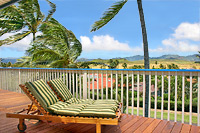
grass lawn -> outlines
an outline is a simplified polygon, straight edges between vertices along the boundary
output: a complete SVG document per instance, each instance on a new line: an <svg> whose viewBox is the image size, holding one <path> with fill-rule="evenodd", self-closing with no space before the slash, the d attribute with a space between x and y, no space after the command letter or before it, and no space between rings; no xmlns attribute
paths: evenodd
<svg viewBox="0 0 200 133"><path fill-rule="evenodd" d="M189 114L185 114L184 117L184 121L185 123L189 123ZM197 116L192 116L192 122L193 124L197 124ZM182 120L182 114L178 113L177 116L177 121L181 122ZM174 121L174 112L170 112L170 120L173 121ZM163 117L166 121L167 119L168 113L165 111L163 113ZM160 119L161 117L161 112L159 111L157 111L157 118ZM143 109L140 108L139 113L140 116L144 115L143 114ZM150 114L151 116L151 118L154 118L154 112L152 109ZM132 113L132 109L130 107L128 111L129 113L130 115ZM135 107L134 109L134 113L136 116L137 112L137 110ZM127 111L123 112L126 113L126 112Z"/></svg>

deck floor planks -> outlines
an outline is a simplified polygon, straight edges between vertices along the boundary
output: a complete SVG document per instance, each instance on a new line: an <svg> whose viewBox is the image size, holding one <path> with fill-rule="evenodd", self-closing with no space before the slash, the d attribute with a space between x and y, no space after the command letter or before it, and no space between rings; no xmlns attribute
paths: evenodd
<svg viewBox="0 0 200 133"><path fill-rule="evenodd" d="M191 128L191 125L185 124L183 124L181 131L181 133L189 133Z"/></svg>
<svg viewBox="0 0 200 133"><path fill-rule="evenodd" d="M122 126L120 126L123 132L124 131L125 132L128 128L129 130L131 126L135 124L135 123L141 119L143 118L140 116L136 116L138 117L135 117L124 125Z"/></svg>
<svg viewBox="0 0 200 133"><path fill-rule="evenodd" d="M171 132L172 133L177 133L181 131L183 124L179 122L176 122Z"/></svg>
<svg viewBox="0 0 200 133"><path fill-rule="evenodd" d="M168 122L169 121L162 120L161 121L157 126L152 133L155 133L162 132L163 128L165 127Z"/></svg>
<svg viewBox="0 0 200 133"><path fill-rule="evenodd" d="M199 133L200 131L200 127L194 126L192 124L191 131L189 132L194 133Z"/></svg>
<svg viewBox="0 0 200 133"><path fill-rule="evenodd" d="M161 121L161 120L156 119L142 132L146 133L153 132L153 131Z"/></svg>
<svg viewBox="0 0 200 133"><path fill-rule="evenodd" d="M128 133L133 132L139 128L148 118L144 117L141 118L130 126L127 130L122 129L123 131L123 133Z"/></svg>
<svg viewBox="0 0 200 133"><path fill-rule="evenodd" d="M154 119L152 118L148 118L148 120L147 120L134 132L138 133L142 132L152 123Z"/></svg>
<svg viewBox="0 0 200 133"><path fill-rule="evenodd" d="M185 124L173 122L169 122L165 120L160 120L151 118L147 118L140 116L131 115L123 114L119 123L119 125L102 125L102 133L119 133L124 132L126 133L133 132L137 133L142 132L148 132L146 133L153 132L170 132L174 133L178 132L189 133L189 132L194 133L200 133L200 127L199 127L192 125ZM31 102L25 94L22 94L5 90L0 90L0 132L3 133L18 133L17 124L18 126L18 119L10 118L6 118L5 114L7 113L5 112L13 112L18 111L24 108L27 108L27 105L31 103ZM31 133L42 133L46 132L51 133L70 133L68 132L75 133L94 133L96 130L96 125L86 124L75 124L71 123L67 124L57 123L50 123L42 122L35 124L31 123L31 121L25 121L27 128L26 132Z"/></svg>
<svg viewBox="0 0 200 133"><path fill-rule="evenodd" d="M116 132L117 130L121 130L121 127L128 123L128 122L134 118L134 116L128 115L127 114L125 115L121 116L125 118L126 119L122 119L118 126L113 126L109 129L104 132Z"/></svg>
<svg viewBox="0 0 200 133"><path fill-rule="evenodd" d="M163 127L162 133L167 133L171 132L175 124L175 122L170 121L169 120L164 128Z"/></svg>

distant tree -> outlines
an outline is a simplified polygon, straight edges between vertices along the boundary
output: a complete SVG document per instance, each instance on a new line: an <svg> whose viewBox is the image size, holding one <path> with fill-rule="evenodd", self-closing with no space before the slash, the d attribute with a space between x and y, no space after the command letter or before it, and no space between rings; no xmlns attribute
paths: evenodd
<svg viewBox="0 0 200 133"><path fill-rule="evenodd" d="M4 59L0 58L0 67L1 65L1 64L3 60Z"/></svg>
<svg viewBox="0 0 200 133"><path fill-rule="evenodd" d="M124 69L127 69L127 63L123 63L122 66Z"/></svg>
<svg viewBox="0 0 200 133"><path fill-rule="evenodd" d="M159 68L160 66L160 69L166 69L166 67L162 64L160 64Z"/></svg>
<svg viewBox="0 0 200 133"><path fill-rule="evenodd" d="M144 69L144 66L142 65L135 65L131 67L128 68L133 69Z"/></svg>
<svg viewBox="0 0 200 133"><path fill-rule="evenodd" d="M179 69L179 66L173 63L171 64L172 68L173 69Z"/></svg>
<svg viewBox="0 0 200 133"><path fill-rule="evenodd" d="M9 61L6 65L6 67L11 67L12 65L11 61L10 63Z"/></svg>
<svg viewBox="0 0 200 133"><path fill-rule="evenodd" d="M108 65L109 69L113 69L117 67L119 65L119 61L117 60L110 59L109 62L108 60L109 66Z"/></svg>
<svg viewBox="0 0 200 133"><path fill-rule="evenodd" d="M196 57L200 59L200 50L199 52L198 50L199 54L196 55ZM200 63L200 61L196 61L195 63Z"/></svg>
<svg viewBox="0 0 200 133"><path fill-rule="evenodd" d="M197 69L196 66L192 66L193 69Z"/></svg>
<svg viewBox="0 0 200 133"><path fill-rule="evenodd" d="M172 69L172 65L168 64L167 67L168 69Z"/></svg>
<svg viewBox="0 0 200 133"><path fill-rule="evenodd" d="M158 63L156 60L155 62L156 66Z"/></svg>

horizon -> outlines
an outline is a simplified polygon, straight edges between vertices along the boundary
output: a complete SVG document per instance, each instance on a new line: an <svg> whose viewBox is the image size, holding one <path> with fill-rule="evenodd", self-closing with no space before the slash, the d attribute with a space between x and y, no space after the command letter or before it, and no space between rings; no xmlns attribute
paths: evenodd
<svg viewBox="0 0 200 133"><path fill-rule="evenodd" d="M93 23L98 20L102 15L116 0L108 1L102 0L96 1L88 0L60 1L52 0L52 2L56 4L57 10L53 16L56 19L68 29L72 31L82 44L83 51L79 58L98 58L107 59L121 57L128 57L138 55L143 55L142 40L142 36L137 5L136 1L129 0L114 19L109 22L106 26L95 32L89 32ZM156 57L168 54L178 54L179 56L183 56L197 54L200 49L200 1L194 1L188 0L176 1L166 0L168 1L143 0L143 7L148 39L149 49L149 57ZM5 45L0 47L0 58L12 57L19 58L25 55L25 51L29 46L32 37L31 35L14 44L10 45ZM39 0L40 6L43 13L47 14L47 2L43 0ZM12 33L8 33L0 37L1 40L7 37Z"/></svg>
<svg viewBox="0 0 200 133"><path fill-rule="evenodd" d="M117 58L121 59L130 57L139 56L145 56L143 55L132 55L134 56L120 57L106 58L88 58L80 57L76 60L85 59L100 59L104 60L113 59L119 59ZM155 58L169 55L170 56L180 56L182 55L174 54L165 54L158 56L153 56L149 58ZM4 57L6 58L1 58L4 59L19 59L22 57ZM193 56L197 54L188 54L190 55L186 55L183 57L189 56Z"/></svg>

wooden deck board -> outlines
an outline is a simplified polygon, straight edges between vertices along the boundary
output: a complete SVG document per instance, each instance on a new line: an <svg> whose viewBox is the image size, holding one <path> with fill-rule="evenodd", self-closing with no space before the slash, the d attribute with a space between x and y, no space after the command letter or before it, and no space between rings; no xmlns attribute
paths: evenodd
<svg viewBox="0 0 200 133"><path fill-rule="evenodd" d="M154 130L153 133L156 133L161 132L166 125L168 121L162 120L157 126Z"/></svg>
<svg viewBox="0 0 200 133"><path fill-rule="evenodd" d="M177 133L181 131L183 124L181 123L176 123L173 128L171 133Z"/></svg>
<svg viewBox="0 0 200 133"><path fill-rule="evenodd" d="M181 133L189 133L191 128L191 125L185 124L183 124L182 128Z"/></svg>
<svg viewBox="0 0 200 133"><path fill-rule="evenodd" d="M153 132L153 133L164 132L168 133L169 132L175 133L179 132L186 133L200 133L200 127L192 125L192 126L187 124L177 123L169 121L150 118L147 118L140 116L131 115L123 114L121 120L118 125L102 125L102 133L122 133L122 132L126 133L133 132L137 133L146 132L146 133ZM31 103L31 102L25 94L22 94L5 90L0 90L0 133L18 133L17 124L18 126L18 119L10 118L6 118L5 114L8 112L15 112L27 107L27 105ZM34 123L33 121L29 121L25 121L27 128L26 132L29 133L59 133L95 133L96 129L96 125L88 124L75 124L71 123L67 124L57 123L48 123L44 122Z"/></svg>

